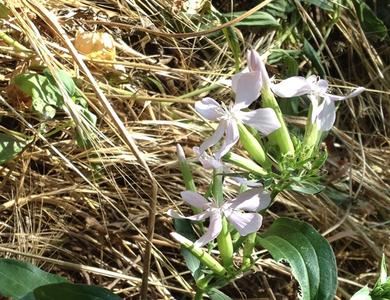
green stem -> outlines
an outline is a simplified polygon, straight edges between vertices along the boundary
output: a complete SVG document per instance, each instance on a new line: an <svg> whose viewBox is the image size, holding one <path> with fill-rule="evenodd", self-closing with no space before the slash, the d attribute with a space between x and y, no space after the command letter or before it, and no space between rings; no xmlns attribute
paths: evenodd
<svg viewBox="0 0 390 300"><path fill-rule="evenodd" d="M195 191L196 191L196 187L193 179L192 172L187 160L186 160L184 152L181 146L178 143L177 148L177 153L181 171L183 179L185 184L186 190Z"/></svg>
<svg viewBox="0 0 390 300"><path fill-rule="evenodd" d="M321 135L321 133L318 129L316 124L310 124L310 126L306 128L306 130L303 142L303 148L302 159L307 159L311 157L313 153L313 151L317 148Z"/></svg>
<svg viewBox="0 0 390 300"><path fill-rule="evenodd" d="M221 84L213 84L195 90L188 93L182 95L177 98L181 99L185 99L194 97L204 93L207 92L223 87L223 85Z"/></svg>
<svg viewBox="0 0 390 300"><path fill-rule="evenodd" d="M218 249L219 249L222 260L225 267L230 267L233 262L233 246L231 237L226 219L223 216L222 221L222 229L220 233L217 238ZM224 201L223 196L223 169L219 168L214 171L213 183L212 184L213 196L215 200L218 207L222 205Z"/></svg>
<svg viewBox="0 0 390 300"><path fill-rule="evenodd" d="M172 231L171 236L177 241L185 248L189 251L197 258L215 274L222 277L227 273L225 268L215 259L208 253L203 249L198 247L195 247L193 242L192 241L177 233L173 232Z"/></svg>
<svg viewBox="0 0 390 300"><path fill-rule="evenodd" d="M311 157L313 152L317 147L320 141L321 136L321 132L318 128L316 124L311 123L312 108L313 108L311 104L309 111L309 113L307 119L304 138L302 143L303 143L302 159L307 159Z"/></svg>
<svg viewBox="0 0 390 300"><path fill-rule="evenodd" d="M7 44L10 46L14 47L17 51L23 52L32 53L32 51L12 38L13 37L8 36L5 32L0 31L0 40L2 40Z"/></svg>
<svg viewBox="0 0 390 300"><path fill-rule="evenodd" d="M251 160L234 153L230 152L223 157L223 159L235 165L255 174L263 176L267 175L267 171Z"/></svg>
<svg viewBox="0 0 390 300"><path fill-rule="evenodd" d="M242 123L238 122L237 123L239 130L240 137L240 141L247 152L250 154L251 158L265 168L270 168L272 164L268 157L267 156L261 144L260 143L250 132Z"/></svg>
<svg viewBox="0 0 390 300"><path fill-rule="evenodd" d="M282 154L288 154L293 156L295 151L293 143L290 136L286 125L284 121L282 113L273 93L269 87L265 86L262 91L262 103L264 107L272 108L275 112L278 119L280 123L281 127L269 135L268 134L268 139L273 143L278 145Z"/></svg>
<svg viewBox="0 0 390 300"><path fill-rule="evenodd" d="M194 297L194 300L202 300L203 298L204 291L201 289L197 288L196 293Z"/></svg>
<svg viewBox="0 0 390 300"><path fill-rule="evenodd" d="M196 192L196 187L195 183L193 179L191 168L185 156L184 150L183 149L180 144L177 144L177 152L179 164L186 190L188 190ZM201 208L191 207L193 212L196 214L200 213L203 210L199 209ZM199 223L199 228L203 233L204 231L204 225L203 223Z"/></svg>
<svg viewBox="0 0 390 300"><path fill-rule="evenodd" d="M222 220L222 229L220 233L217 238L218 249L219 249L222 261L225 268L228 268L233 265L233 245L230 232L229 233L228 223L225 217L223 217Z"/></svg>
<svg viewBox="0 0 390 300"><path fill-rule="evenodd" d="M218 207L222 205L224 201L223 192L223 169L222 167L214 170L212 185L212 195Z"/></svg>
<svg viewBox="0 0 390 300"><path fill-rule="evenodd" d="M250 268L252 264L252 257L251 257L253 250L255 246L255 242L257 234L256 232L249 234L246 238L245 242L244 243L243 254L243 258L242 265L241 269L244 271Z"/></svg>

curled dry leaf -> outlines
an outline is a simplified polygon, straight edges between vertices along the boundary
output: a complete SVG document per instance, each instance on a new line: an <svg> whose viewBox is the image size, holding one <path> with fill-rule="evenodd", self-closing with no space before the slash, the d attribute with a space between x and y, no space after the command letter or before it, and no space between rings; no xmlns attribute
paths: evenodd
<svg viewBox="0 0 390 300"><path fill-rule="evenodd" d="M105 32L83 32L77 34L74 43L75 48L82 54L86 56L91 59L108 60L115 60L116 52L114 41L113 37L109 34Z"/></svg>

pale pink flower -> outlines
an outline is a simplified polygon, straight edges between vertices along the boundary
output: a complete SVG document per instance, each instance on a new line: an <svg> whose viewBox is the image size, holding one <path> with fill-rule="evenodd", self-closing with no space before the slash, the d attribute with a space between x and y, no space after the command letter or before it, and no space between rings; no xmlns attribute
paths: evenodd
<svg viewBox="0 0 390 300"><path fill-rule="evenodd" d="M192 191L185 191L181 193L182 199L189 204L194 207L202 210L202 212L193 216L187 217L183 216L170 209L167 213L170 216L174 218L186 219L194 221L203 221L209 218L209 226L207 232L194 243L196 246L200 247L205 245L213 240L218 236L222 229L222 218L226 217L229 222L235 227L241 236L245 236L251 233L258 231L262 224L262 216L257 212L267 208L271 201L269 194L265 193L262 188L255 188L246 191L238 195L235 199L229 200L219 206L213 201L209 201L199 194ZM245 211L249 211L251 213L243 212Z"/></svg>

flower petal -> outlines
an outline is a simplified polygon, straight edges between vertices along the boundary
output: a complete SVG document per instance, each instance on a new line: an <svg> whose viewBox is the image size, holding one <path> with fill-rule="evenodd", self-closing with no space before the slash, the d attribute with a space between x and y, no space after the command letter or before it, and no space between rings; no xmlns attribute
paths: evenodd
<svg viewBox="0 0 390 300"><path fill-rule="evenodd" d="M262 134L267 135L271 133L277 129L281 126L276 114L272 108L261 108L253 111L247 112L240 111L235 113L235 116L239 119L244 123L256 129L262 133Z"/></svg>
<svg viewBox="0 0 390 300"><path fill-rule="evenodd" d="M306 78L299 76L295 76L286 79L277 84L272 84L271 87L272 91L278 96L284 98L289 98L303 95L307 94L311 92L311 87L309 83L306 79Z"/></svg>
<svg viewBox="0 0 390 300"><path fill-rule="evenodd" d="M247 51L247 61L248 67L251 72L254 71L260 71L261 69L261 62L262 60L259 54L256 50L252 49Z"/></svg>
<svg viewBox="0 0 390 300"><path fill-rule="evenodd" d="M223 156L229 152L232 147L236 144L239 138L239 132L238 127L235 120L231 119L227 120L226 132L226 136L223 145L222 145L220 150L215 154L215 159L220 160Z"/></svg>
<svg viewBox="0 0 390 300"><path fill-rule="evenodd" d="M219 142L219 140L221 140L226 129L227 124L226 120L222 120L219 124L213 135L208 138L200 145L199 150L201 154L207 149L212 146Z"/></svg>
<svg viewBox="0 0 390 300"><path fill-rule="evenodd" d="M271 85L271 81L267 71L266 68L264 61L261 58L259 62L259 67L263 86L268 87L272 86Z"/></svg>
<svg viewBox="0 0 390 300"><path fill-rule="evenodd" d="M217 160L213 154L213 156L206 153L207 152L200 153L200 151L199 147L193 147L193 152L196 154L197 158L204 168L209 170L210 169L216 169L224 166L221 160Z"/></svg>
<svg viewBox="0 0 390 300"><path fill-rule="evenodd" d="M327 80L321 79L317 79L317 82L315 83L316 87L316 90L321 94L325 94L327 92L329 85Z"/></svg>
<svg viewBox="0 0 390 300"><path fill-rule="evenodd" d="M207 232L194 243L196 247L201 247L207 244L213 240L218 236L222 229L222 217L221 213L219 209L214 209L210 214L210 223Z"/></svg>
<svg viewBox="0 0 390 300"><path fill-rule="evenodd" d="M194 207L204 209L210 203L204 197L196 192L190 191L184 191L180 193L181 197L185 202Z"/></svg>
<svg viewBox="0 0 390 300"><path fill-rule="evenodd" d="M204 98L200 101L195 102L195 108L197 112L205 118L209 120L214 121L216 120L223 115L223 110L220 104L213 99L209 97L205 97L207 98Z"/></svg>
<svg viewBox="0 0 390 300"><path fill-rule="evenodd" d="M231 79L231 87L234 92L235 94L238 87L238 83L242 75L249 72L249 70L250 69L246 68L244 69L240 72L234 75Z"/></svg>
<svg viewBox="0 0 390 300"><path fill-rule="evenodd" d="M237 230L241 236L245 236L251 233L256 232L258 231L262 224L262 219L263 219L261 215L257 213L244 213L237 211L232 210L230 211L225 213L225 215L228 220Z"/></svg>
<svg viewBox="0 0 390 300"><path fill-rule="evenodd" d="M338 101L343 100L357 96L362 93L366 89L363 87L359 87L355 89L351 92L351 93L345 96L339 96L330 94L326 94L326 96L330 98L333 101Z"/></svg>
<svg viewBox="0 0 390 300"><path fill-rule="evenodd" d="M241 185L243 185L249 187L261 187L262 185L261 183L255 180L250 180L246 178L242 177L232 177L232 179Z"/></svg>
<svg viewBox="0 0 390 300"><path fill-rule="evenodd" d="M310 100L312 105L311 118L311 123L314 124L317 118L317 116L319 112L319 103L320 99L318 95L308 95L309 100Z"/></svg>
<svg viewBox="0 0 390 300"><path fill-rule="evenodd" d="M263 188L254 188L246 191L240 194L234 199L226 202L223 206L224 208L227 207L236 210L240 210L251 211L256 212L267 208L271 202L271 198L269 194L264 191Z"/></svg>
<svg viewBox="0 0 390 300"><path fill-rule="evenodd" d="M318 111L316 122L319 129L319 130L324 131L329 131L332 127L335 121L336 115L336 110L334 101L333 101L327 97L325 97L323 103L319 106Z"/></svg>
<svg viewBox="0 0 390 300"><path fill-rule="evenodd" d="M185 162L186 160L185 154L183 149L181 145L179 144L177 144L176 149L179 162Z"/></svg>
<svg viewBox="0 0 390 300"><path fill-rule="evenodd" d="M168 215L173 218L178 219L187 219L193 221L202 221L206 219L210 216L210 211L205 211L203 212L192 216L186 217L178 213L171 209L170 208L167 212Z"/></svg>
<svg viewBox="0 0 390 300"><path fill-rule="evenodd" d="M262 84L260 74L259 72L242 72L233 76L232 81L232 88L235 93L235 100L234 109L237 110L248 107L252 103L260 96L261 90L261 86Z"/></svg>

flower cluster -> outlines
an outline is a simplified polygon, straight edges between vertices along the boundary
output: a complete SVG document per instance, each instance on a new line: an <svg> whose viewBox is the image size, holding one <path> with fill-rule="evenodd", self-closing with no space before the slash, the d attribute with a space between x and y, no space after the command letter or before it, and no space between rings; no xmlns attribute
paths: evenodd
<svg viewBox="0 0 390 300"><path fill-rule="evenodd" d="M365 89L360 87L345 96L338 96L330 94L328 82L315 76L303 77L297 76L286 79L278 83L274 83L267 73L264 62L256 51L250 50L247 55L248 67L232 77L231 87L235 95L235 102L231 105L226 105L208 97L196 102L195 109L205 119L218 122L217 130L199 146L193 149L203 168L217 170L214 174L221 172L229 172L228 168L223 164L223 160L239 140L255 162L250 161L261 169L256 174L262 173L261 166L269 170L272 166L254 131L268 137L271 143L278 145L281 153L294 156L294 147L274 95L283 98L290 98L300 96L306 96L310 101L311 105L305 137L309 137L312 146L317 145L322 132L330 130L335 121L336 110L335 102L359 95ZM193 244L198 247L204 246L218 237L222 230L224 220L231 224L241 236L246 236L259 230L262 222L262 217L258 212L267 208L271 202L271 197L257 185L253 185L250 189L240 194L236 198L226 201L207 199L194 191L185 191L181 193L182 199L193 207L198 214L186 217L171 210L167 211L171 217L198 221L210 220L208 230ZM252 110L248 108L262 95L262 107ZM221 142L221 146L215 153L210 155L207 150ZM235 178L242 184L250 187L250 182L240 178ZM185 161L184 155L179 147L179 157ZM303 144L310 142L304 140Z"/></svg>

